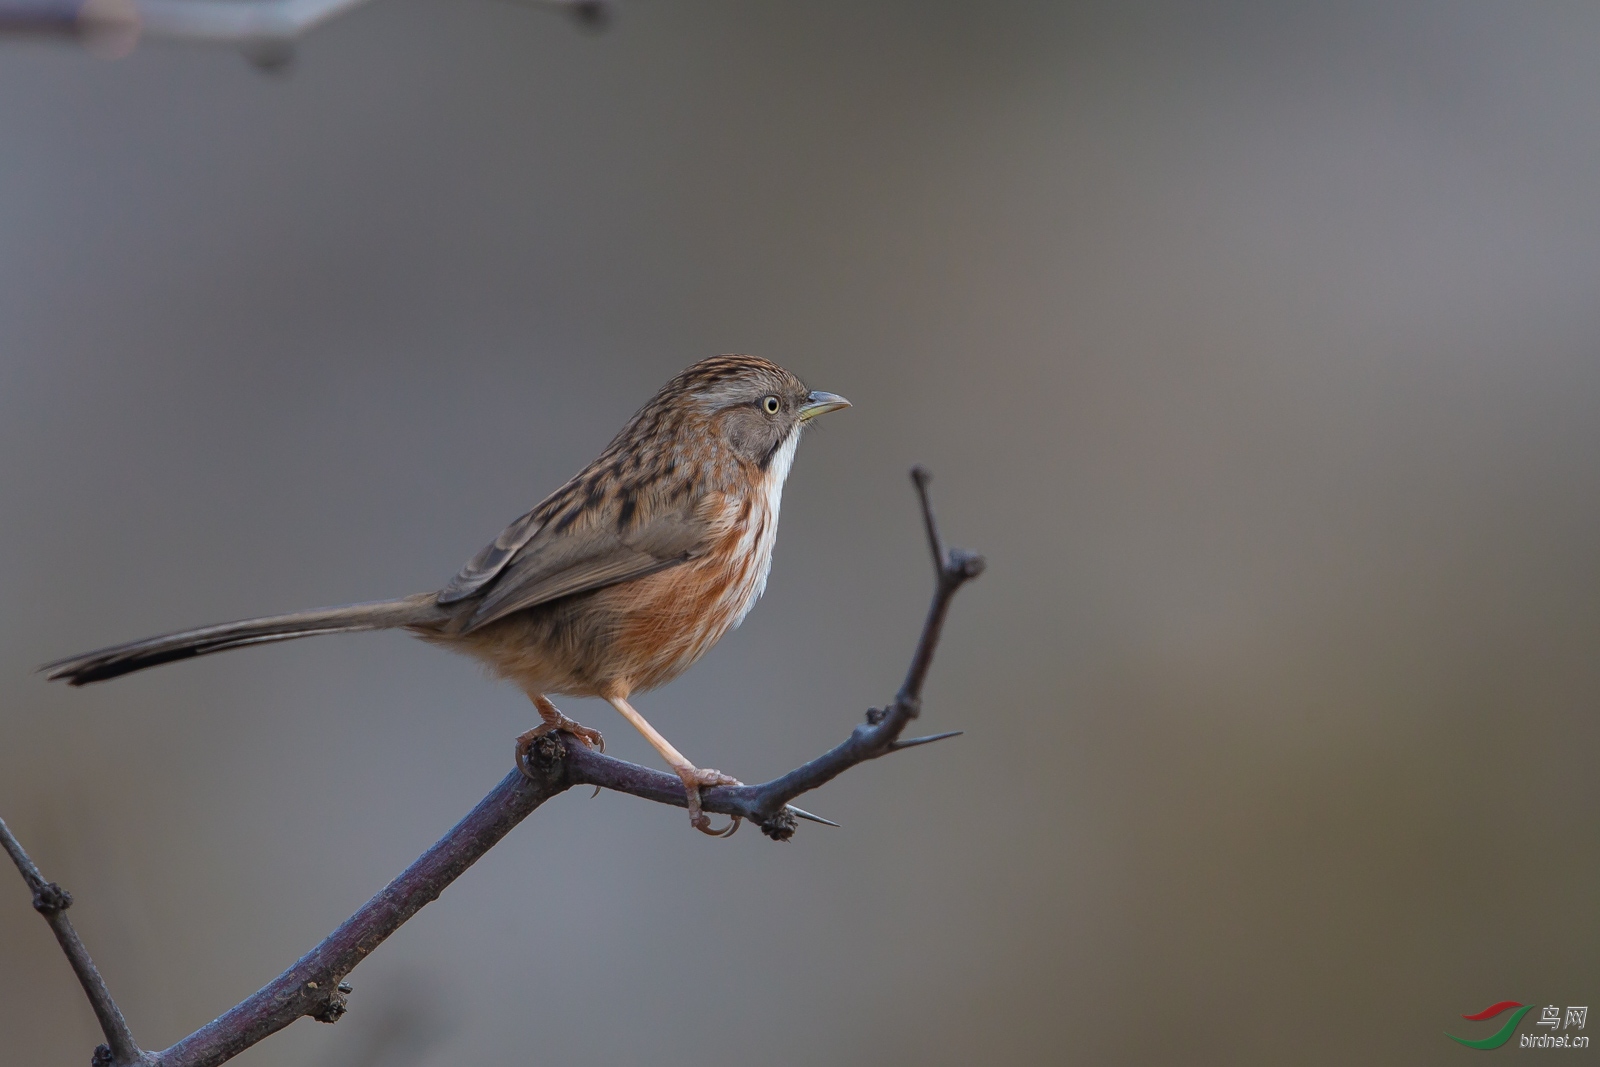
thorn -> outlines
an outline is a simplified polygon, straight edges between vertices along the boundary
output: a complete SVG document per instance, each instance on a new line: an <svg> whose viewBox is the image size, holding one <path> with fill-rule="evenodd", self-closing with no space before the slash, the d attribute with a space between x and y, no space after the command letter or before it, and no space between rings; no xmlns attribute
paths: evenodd
<svg viewBox="0 0 1600 1067"><path fill-rule="evenodd" d="M961 730L947 732L904 740L894 742L890 747L890 751L897 751L960 736L965 732Z"/></svg>
<svg viewBox="0 0 1600 1067"><path fill-rule="evenodd" d="M821 824L837 828L841 825L789 804L785 807L789 812L801 818Z"/></svg>

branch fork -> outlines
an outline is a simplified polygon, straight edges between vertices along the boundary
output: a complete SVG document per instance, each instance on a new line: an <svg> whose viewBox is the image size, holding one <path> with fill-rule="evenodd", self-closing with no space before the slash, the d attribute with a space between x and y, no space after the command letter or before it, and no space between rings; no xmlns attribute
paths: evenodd
<svg viewBox="0 0 1600 1067"><path fill-rule="evenodd" d="M466 817L323 941L272 982L208 1024L161 1052L142 1051L65 913L72 901L69 893L45 879L1 819L0 839L33 894L33 905L49 923L88 997L107 1042L94 1050L91 1067L215 1067L303 1016L332 1023L345 1013L351 987L343 980L365 957L545 801L575 785L598 786L681 808L687 804L683 783L677 776L603 755L563 732L554 732L537 739L523 767L514 768ZM871 709L845 741L798 768L764 784L702 788L701 805L704 811L751 819L773 840L790 840L800 819L835 825L790 803L859 763L960 735L951 731L904 739L900 736L920 712L922 691L954 593L984 570L983 556L943 546L928 496L929 472L918 466L911 473L919 498L936 577L934 595L903 683L888 707Z"/></svg>

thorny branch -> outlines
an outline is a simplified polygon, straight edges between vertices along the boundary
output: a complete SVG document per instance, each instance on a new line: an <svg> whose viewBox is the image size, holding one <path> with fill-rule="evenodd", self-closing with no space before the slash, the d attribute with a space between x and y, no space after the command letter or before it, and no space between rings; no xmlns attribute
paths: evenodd
<svg viewBox="0 0 1600 1067"><path fill-rule="evenodd" d="M553 733L538 740L526 773L514 768L468 815L329 936L269 984L221 1016L162 1052L141 1051L91 959L64 913L72 897L43 877L1 820L0 838L33 894L34 906L49 922L91 1002L107 1042L94 1050L93 1067L215 1067L304 1016L332 1023L345 1013L350 987L343 978L392 933L433 899L542 803L574 785L600 786L664 804L685 806L682 782L675 776L605 756L563 733ZM928 496L929 472L920 467L912 469L936 571L935 593L903 684L887 708L872 709L844 742L791 772L764 784L703 789L703 810L751 819L773 840L787 840L796 832L796 816L825 822L792 806L790 801L867 760L960 734L955 731L902 740L900 734L920 712L921 693L952 598L963 584L983 573L983 557L942 546Z"/></svg>

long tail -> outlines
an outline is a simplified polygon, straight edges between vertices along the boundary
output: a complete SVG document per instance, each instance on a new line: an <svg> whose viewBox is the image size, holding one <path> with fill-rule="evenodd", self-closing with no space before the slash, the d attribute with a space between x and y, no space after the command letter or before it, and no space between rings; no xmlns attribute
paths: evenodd
<svg viewBox="0 0 1600 1067"><path fill-rule="evenodd" d="M97 650L43 666L50 680L64 679L74 686L105 680L160 664L246 646L324 634L438 624L445 616L432 594L418 594L400 599L304 611L292 614L231 622L155 637Z"/></svg>

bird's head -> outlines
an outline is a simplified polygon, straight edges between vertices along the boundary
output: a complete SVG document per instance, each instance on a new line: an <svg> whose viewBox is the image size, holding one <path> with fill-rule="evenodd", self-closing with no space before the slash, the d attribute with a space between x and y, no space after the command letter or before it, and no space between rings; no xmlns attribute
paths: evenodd
<svg viewBox="0 0 1600 1067"><path fill-rule="evenodd" d="M723 355L702 360L688 368L661 392L673 394L694 409L721 444L739 458L765 472L777 463L785 470L803 426L816 416L850 406L850 402L835 394L811 390L790 372L767 360L747 355Z"/></svg>

